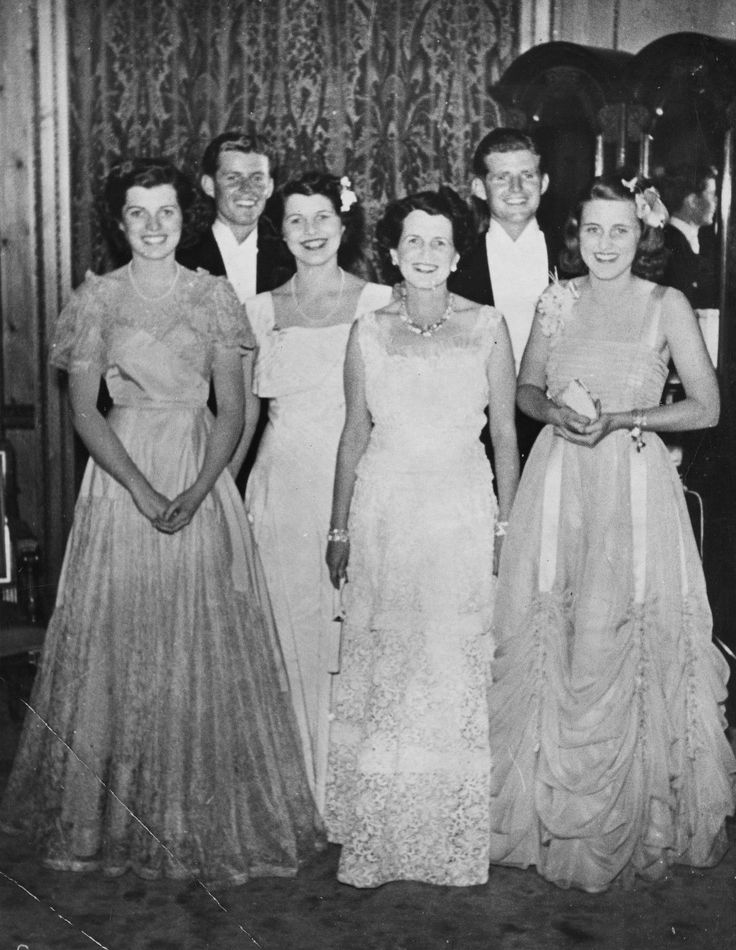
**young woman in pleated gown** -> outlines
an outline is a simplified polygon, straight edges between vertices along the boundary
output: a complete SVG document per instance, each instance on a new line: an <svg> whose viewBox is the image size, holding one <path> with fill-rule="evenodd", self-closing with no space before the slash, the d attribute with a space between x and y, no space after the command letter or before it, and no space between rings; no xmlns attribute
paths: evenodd
<svg viewBox="0 0 736 950"><path fill-rule="evenodd" d="M350 326L362 313L382 307L391 298L391 289L355 276L362 257L362 210L347 180L322 172L308 172L284 185L280 191L283 238L296 263L296 275L276 290L258 295L246 304L247 316L255 338L255 352L244 356L246 384L246 427L230 469L236 471L248 450L261 399L268 399L268 420L246 488L246 506L267 579L297 717L309 779L319 811L323 811L331 694L338 658L339 624L335 622L336 607L324 558L337 447L345 416L342 370Z"/></svg>
<svg viewBox="0 0 736 950"><path fill-rule="evenodd" d="M346 579L341 671L336 681L325 816L330 839L342 845L338 879L358 887L373 887L398 879L467 887L487 881L489 866L489 802L492 761L488 731L487 680L492 652L490 629L494 598L494 565L518 480L519 463L514 422L515 371L509 335L501 313L448 293L446 281L470 233L467 208L449 188L409 196L391 204L379 225L379 240L403 278L399 300L358 320L351 331L345 370L347 414L339 449L327 560L335 587ZM494 449L498 494L479 434L487 424Z"/></svg>
<svg viewBox="0 0 736 950"><path fill-rule="evenodd" d="M674 863L706 868L718 862L727 847L725 817L734 811L734 758L724 735L727 664L711 640L711 617L702 570L678 474L658 433L715 426L719 413L718 385L696 319L683 294L634 275L654 263L661 241L662 206L655 191L613 178L594 181L569 224L570 246L588 273L566 284L555 283L542 295L519 375L518 402L524 412L546 424L531 453L520 484L505 545L494 626L497 649L489 692L493 773L491 860L519 867L535 866L540 875L561 886L601 892L614 882L662 878ZM679 403L659 405L671 358L687 394Z"/></svg>
<svg viewBox="0 0 736 950"><path fill-rule="evenodd" d="M108 215L133 255L129 264L102 277L88 276L59 316L51 362L67 371L74 424L91 455L77 503L53 614L13 770L2 803L3 829L29 834L48 868L118 875L130 869L146 879L164 876L232 884L260 875L293 875L315 844L314 812L264 577L237 490L225 467L242 429L242 373L239 348L247 336L241 307L226 280L183 268L174 261L175 248L195 205L193 188L174 167L162 161L140 159L112 170L105 191ZM95 408L101 376L105 377L114 404L105 418ZM211 377L217 393L217 418L206 408Z"/></svg>

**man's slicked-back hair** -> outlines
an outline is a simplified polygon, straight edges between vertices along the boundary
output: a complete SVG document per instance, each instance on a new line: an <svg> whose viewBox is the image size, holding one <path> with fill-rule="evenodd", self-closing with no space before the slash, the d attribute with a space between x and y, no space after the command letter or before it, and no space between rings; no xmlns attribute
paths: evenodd
<svg viewBox="0 0 736 950"><path fill-rule="evenodd" d="M485 178L488 172L486 160L489 155L495 153L505 153L519 151L529 151L540 159L540 173L544 173L543 158L533 137L529 134L521 130L505 127L499 127L487 134L480 142L475 151L472 164L472 170L474 175L479 178Z"/></svg>
<svg viewBox="0 0 736 950"><path fill-rule="evenodd" d="M221 153L226 152L239 152L245 154L256 154L265 156L268 161L270 174L273 174L273 157L270 149L262 137L253 131L235 130L229 130L214 138L208 145L203 155L200 170L202 175L214 177L217 171Z"/></svg>

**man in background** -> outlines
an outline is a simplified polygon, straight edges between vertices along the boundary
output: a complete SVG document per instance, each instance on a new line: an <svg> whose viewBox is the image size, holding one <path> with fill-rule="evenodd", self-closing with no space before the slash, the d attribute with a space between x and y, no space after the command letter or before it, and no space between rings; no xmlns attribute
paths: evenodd
<svg viewBox="0 0 736 950"><path fill-rule="evenodd" d="M670 214L670 219L664 230L664 239L669 255L662 283L682 290L695 310L718 308L718 254L716 236L712 227L717 207L717 172L712 166L678 166L658 182L662 198Z"/></svg>
<svg viewBox="0 0 736 950"><path fill-rule="evenodd" d="M459 263L457 271L448 282L450 290L476 302L495 306L505 317L511 338L517 373L531 328L538 298L549 282L550 263L547 245L535 217L542 197L550 181L543 169L541 157L534 141L527 133L512 128L497 128L482 139L474 153L471 193L487 206L490 216L489 228ZM517 412L517 428L522 465L539 431L539 424Z"/></svg>
<svg viewBox="0 0 736 950"><path fill-rule="evenodd" d="M200 187L214 204L214 220L197 244L180 250L177 255L179 262L192 270L201 267L216 276L227 276L241 302L256 294L273 288L288 279L293 268L284 260L280 237L264 210L274 188L270 154L255 134L238 131L227 131L213 139L206 148L201 162Z"/></svg>
<svg viewBox="0 0 736 950"><path fill-rule="evenodd" d="M264 210L274 188L271 155L256 134L235 130L222 133L210 142L203 155L199 182L202 190L213 203L214 221L195 245L178 249L177 260L190 269L202 268L215 276L226 276L241 303L258 293L273 289L286 281L294 270L279 234ZM253 463L268 411L264 400L249 453L236 480L238 488L243 495L248 474ZM209 404L216 414L216 394L211 391ZM246 372L246 386L250 376Z"/></svg>

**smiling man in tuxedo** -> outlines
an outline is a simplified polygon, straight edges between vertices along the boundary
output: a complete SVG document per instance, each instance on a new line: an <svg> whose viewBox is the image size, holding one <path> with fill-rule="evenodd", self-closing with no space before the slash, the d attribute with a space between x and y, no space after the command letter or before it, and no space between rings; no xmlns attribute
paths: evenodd
<svg viewBox="0 0 736 950"><path fill-rule="evenodd" d="M195 245L177 250L177 261L191 269L203 268L213 275L227 277L241 303L258 293L270 290L286 282L294 270L294 266L279 234L265 211L266 205L274 190L274 182L271 155L257 135L236 130L225 132L213 139L206 148L201 162L200 187L213 204L214 220ZM264 401L262 415L258 422L251 449L235 481L242 495L257 450L257 445L265 424L266 410ZM210 392L209 407L216 413L216 393Z"/></svg>
<svg viewBox="0 0 736 950"><path fill-rule="evenodd" d="M288 279L293 268L285 261L281 239L264 210L274 188L271 155L256 134L229 130L213 139L205 150L201 163L200 186L214 204L215 220L196 245L180 249L177 256L180 263L192 269L200 267L217 276L227 276L241 302L256 294L273 288Z"/></svg>
<svg viewBox="0 0 736 950"><path fill-rule="evenodd" d="M517 129L497 128L482 139L474 154L471 190L474 197L487 204L490 217L488 230L459 262L457 270L448 283L452 291L476 302L495 306L505 317L512 343L517 373L530 331L538 298L549 282L550 261L547 245L535 217L542 197L550 181L543 169L541 156L532 137ZM517 412L517 425L522 463L527 456L539 430L537 423Z"/></svg>

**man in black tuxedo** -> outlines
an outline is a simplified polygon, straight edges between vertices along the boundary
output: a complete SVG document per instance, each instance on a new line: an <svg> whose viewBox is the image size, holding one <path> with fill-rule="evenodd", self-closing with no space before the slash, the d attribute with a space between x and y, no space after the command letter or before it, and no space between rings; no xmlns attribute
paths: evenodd
<svg viewBox="0 0 736 950"><path fill-rule="evenodd" d="M227 276L241 302L257 293L272 289L287 280L294 268L285 258L281 239L264 210L274 187L270 155L256 135L239 131L228 131L214 138L205 150L201 164L200 185L204 193L213 201L215 220L195 245L178 249L177 258L181 264L192 269L200 267L217 276Z"/></svg>
<svg viewBox="0 0 736 950"><path fill-rule="evenodd" d="M540 154L532 137L517 129L497 128L482 139L474 154L471 188L473 196L487 205L490 216L489 228L459 263L448 284L451 291L479 303L493 305L504 315L508 326L515 358L517 373L531 328L537 299L549 282L550 261L547 244L535 218L542 197L550 181L543 169ZM522 465L540 429L539 423L517 412L517 428Z"/></svg>
<svg viewBox="0 0 736 950"><path fill-rule="evenodd" d="M177 249L177 260L190 269L202 268L215 276L227 276L241 303L258 293L273 289L286 281L293 274L294 267L277 231L264 210L274 188L271 159L268 151L256 135L238 131L228 131L214 138L206 148L201 162L200 187L214 205L214 221L195 245ZM242 495L265 422L266 410L264 400L262 417L259 422L250 451L236 480ZM216 412L216 395L211 391L209 403L211 409Z"/></svg>
<svg viewBox="0 0 736 950"><path fill-rule="evenodd" d="M717 171L711 166L681 166L674 169L659 182L662 198L670 213L670 219L664 230L664 239L669 255L662 283L681 290L695 309L713 309L718 307L718 257L716 237L712 227L717 206Z"/></svg>

